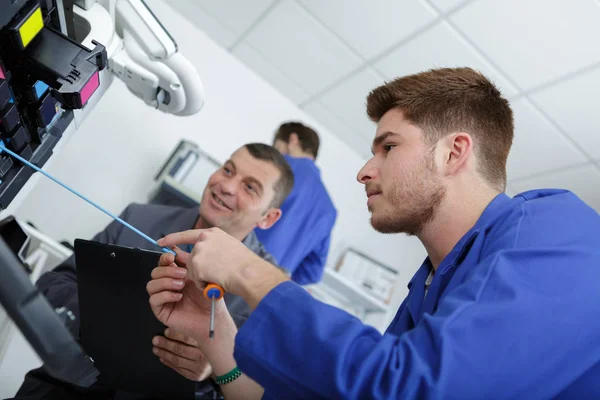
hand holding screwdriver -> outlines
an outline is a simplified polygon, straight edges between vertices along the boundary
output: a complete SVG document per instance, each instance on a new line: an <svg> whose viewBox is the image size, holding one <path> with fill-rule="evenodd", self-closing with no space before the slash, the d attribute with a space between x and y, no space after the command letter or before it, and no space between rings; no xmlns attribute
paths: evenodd
<svg viewBox="0 0 600 400"><path fill-rule="evenodd" d="M214 328L215 306L215 302L223 297L224 291L222 287L216 284L208 284L205 288L203 292L205 299L211 299L211 306L209 338L212 339L214 338Z"/></svg>

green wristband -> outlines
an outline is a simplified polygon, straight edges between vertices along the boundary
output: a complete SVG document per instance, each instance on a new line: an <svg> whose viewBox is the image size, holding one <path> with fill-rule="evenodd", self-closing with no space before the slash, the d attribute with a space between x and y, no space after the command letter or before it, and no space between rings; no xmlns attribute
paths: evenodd
<svg viewBox="0 0 600 400"><path fill-rule="evenodd" d="M237 366L236 367L226 374L221 376L217 376L216 379L216 384L219 385L224 385L229 383L233 381L243 374L242 373Z"/></svg>

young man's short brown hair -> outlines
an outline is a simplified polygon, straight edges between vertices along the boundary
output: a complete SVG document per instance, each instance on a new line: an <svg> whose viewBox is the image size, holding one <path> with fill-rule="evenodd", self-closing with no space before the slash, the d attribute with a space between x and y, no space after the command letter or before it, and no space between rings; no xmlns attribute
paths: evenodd
<svg viewBox="0 0 600 400"><path fill-rule="evenodd" d="M303 151L312 154L315 159L316 159L319 150L320 142L317 132L311 128L299 122L288 122L281 125L276 132L274 140L281 140L286 143L289 143L290 134L294 133L297 134L301 146Z"/></svg>
<svg viewBox="0 0 600 400"><path fill-rule="evenodd" d="M504 190L506 185L506 163L513 139L514 129L513 113L507 100L503 98L500 92L493 83L480 73L470 68L441 68L399 78L385 84L371 91L367 98L367 113L371 120L378 122L386 112L393 108L401 109L406 119L422 129L427 143L433 145L446 134L463 131L468 133L473 137L474 149L478 157L479 172L495 187Z"/></svg>

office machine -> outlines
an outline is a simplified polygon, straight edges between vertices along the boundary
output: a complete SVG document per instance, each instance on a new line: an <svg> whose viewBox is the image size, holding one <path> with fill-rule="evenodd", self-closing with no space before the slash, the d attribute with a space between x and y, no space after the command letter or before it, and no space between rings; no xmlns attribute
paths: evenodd
<svg viewBox="0 0 600 400"><path fill-rule="evenodd" d="M204 93L201 81L193 66L178 50L177 44L143 0L0 0L0 138L8 148L39 167L44 166L55 152L57 146L66 141L82 122L115 77L125 83L132 94L151 107L166 113L184 116L196 114L204 105ZM0 210L6 210L29 181L35 172L3 153L0 157Z"/></svg>
<svg viewBox="0 0 600 400"><path fill-rule="evenodd" d="M0 143L40 169L60 155L59 150L77 130L115 78L123 81L133 96L160 112L183 116L194 115L204 106L204 93L202 83L194 67L179 51L176 42L143 0L0 0ZM5 221L3 238L0 242L0 273L2 277L0 288L0 303L36 351L50 375L86 387L94 382L96 374L93 364L69 334L57 314L34 288L22 261L23 248L15 245L24 235L9 217L40 175L5 151L0 156L0 217Z"/></svg>

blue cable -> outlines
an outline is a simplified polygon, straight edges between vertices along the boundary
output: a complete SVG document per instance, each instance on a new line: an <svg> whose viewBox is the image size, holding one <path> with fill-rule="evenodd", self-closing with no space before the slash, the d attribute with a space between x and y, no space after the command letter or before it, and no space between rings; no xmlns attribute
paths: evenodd
<svg viewBox="0 0 600 400"><path fill-rule="evenodd" d="M68 186L64 184L55 178L20 156L5 147L4 141L0 141L0 153L4 151L28 166L44 175L53 181L71 192L117 221L154 245L161 248L164 252L176 254L173 250L159 246L157 242L153 239L128 223L103 208Z"/></svg>

